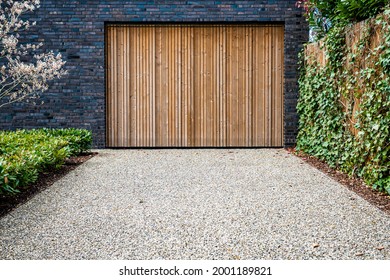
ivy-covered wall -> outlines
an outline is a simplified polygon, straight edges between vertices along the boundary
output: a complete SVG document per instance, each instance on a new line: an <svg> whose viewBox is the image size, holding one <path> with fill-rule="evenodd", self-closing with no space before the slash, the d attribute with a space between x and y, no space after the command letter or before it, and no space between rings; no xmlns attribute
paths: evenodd
<svg viewBox="0 0 390 280"><path fill-rule="evenodd" d="M386 9L383 14L354 26L333 27L322 42L307 46L303 61L299 83L300 89L300 95L297 108L300 116L297 149L325 161L330 165L350 174L363 178L367 184L377 189L386 191L390 194L390 164L389 160L390 152L390 9Z"/></svg>

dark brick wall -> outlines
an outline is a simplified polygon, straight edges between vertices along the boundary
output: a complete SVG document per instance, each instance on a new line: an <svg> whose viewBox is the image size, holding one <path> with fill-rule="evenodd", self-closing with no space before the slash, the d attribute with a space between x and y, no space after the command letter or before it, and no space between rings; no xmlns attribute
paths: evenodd
<svg viewBox="0 0 390 280"><path fill-rule="evenodd" d="M295 0L289 1L144 1L84 1L42 0L40 8L29 19L37 21L37 26L29 31L27 38L34 41L44 39L45 48L61 53L66 61L66 68L69 73L66 77L53 83L49 90L41 96L45 104L38 106L21 104L5 107L0 110L0 129L30 128L43 127L75 127L92 129L95 147L105 147L105 80L104 57L104 24L108 22L283 22L285 26L285 109L284 118L285 146L294 145L297 132L298 117L296 111L296 106L298 94L297 79L297 58L303 42L307 40L307 26L303 17L301 10L295 7Z"/></svg>

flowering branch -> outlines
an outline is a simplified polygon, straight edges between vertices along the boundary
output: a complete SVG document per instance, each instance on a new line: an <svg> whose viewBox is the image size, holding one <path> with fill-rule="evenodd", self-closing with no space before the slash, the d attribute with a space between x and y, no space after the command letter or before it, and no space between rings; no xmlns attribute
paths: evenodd
<svg viewBox="0 0 390 280"><path fill-rule="evenodd" d="M23 101L29 102L39 98L41 93L47 90L49 82L66 74L66 71L62 69L65 63L60 54L56 55L52 52L38 54L37 50L42 47L42 43L36 44L19 44L20 32L28 29L37 23L21 19L21 14L33 11L39 7L40 1L36 0L17 1L13 0L0 0L0 108L11 103ZM21 58L29 55L32 56L29 63L24 62Z"/></svg>

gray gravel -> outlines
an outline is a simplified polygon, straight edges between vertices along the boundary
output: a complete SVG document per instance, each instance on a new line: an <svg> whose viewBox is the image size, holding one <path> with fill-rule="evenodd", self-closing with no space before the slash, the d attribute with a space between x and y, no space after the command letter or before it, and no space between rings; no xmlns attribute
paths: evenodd
<svg viewBox="0 0 390 280"><path fill-rule="evenodd" d="M0 220L0 259L390 259L390 217L328 177L284 150L251 149L235 150L99 150L100 154L70 173L51 187Z"/></svg>

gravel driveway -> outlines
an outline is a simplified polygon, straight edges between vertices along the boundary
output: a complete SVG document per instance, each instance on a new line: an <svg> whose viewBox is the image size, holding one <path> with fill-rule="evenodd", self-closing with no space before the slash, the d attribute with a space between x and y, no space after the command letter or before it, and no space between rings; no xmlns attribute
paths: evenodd
<svg viewBox="0 0 390 280"><path fill-rule="evenodd" d="M390 217L311 166L282 149L251 149L229 150L100 150L98 155L70 173L51 187L0 220L0 259L390 259Z"/></svg>

